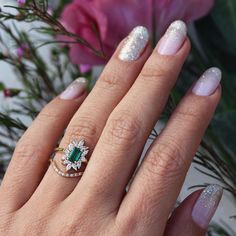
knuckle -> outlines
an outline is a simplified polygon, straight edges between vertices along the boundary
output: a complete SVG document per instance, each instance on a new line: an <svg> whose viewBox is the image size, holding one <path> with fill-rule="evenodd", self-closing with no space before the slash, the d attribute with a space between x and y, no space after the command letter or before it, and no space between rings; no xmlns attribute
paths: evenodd
<svg viewBox="0 0 236 236"><path fill-rule="evenodd" d="M83 116L79 117L78 121L77 121L70 125L66 131L65 136L67 138L70 140L71 140L78 137L78 135L88 140L95 142L98 135L98 130L96 125L94 121L89 117L81 117Z"/></svg>
<svg viewBox="0 0 236 236"><path fill-rule="evenodd" d="M142 129L141 122L138 120L129 115L123 115L128 113L127 112L123 112L117 115L116 115L109 119L108 124L107 131L108 129L107 135L107 139L114 144L122 144L126 143L129 145L134 144L137 139L140 135Z"/></svg>
<svg viewBox="0 0 236 236"><path fill-rule="evenodd" d="M114 70L112 74L110 73L106 73L102 74L98 81L97 80L96 86L103 89L109 89L115 87L120 84L120 80L121 81L119 77L117 72L115 71Z"/></svg>
<svg viewBox="0 0 236 236"><path fill-rule="evenodd" d="M158 143L156 147L152 148L149 153L146 160L146 164L145 168L149 175L156 175L167 178L168 177L174 177L178 176L181 172L182 167L185 165L185 161L183 152L179 146L176 142L177 141L170 141L166 143Z"/></svg>
<svg viewBox="0 0 236 236"><path fill-rule="evenodd" d="M165 78L168 74L169 73L163 66L157 65L159 66L153 65L148 65L150 66L145 66L141 72L141 79L143 79L145 81L152 81L157 82L157 80Z"/></svg>
<svg viewBox="0 0 236 236"><path fill-rule="evenodd" d="M176 115L177 119L181 120L182 122L193 123L201 123L202 121L202 117L200 117L198 113L194 110L193 109L195 108L191 108L187 109L180 109L176 110Z"/></svg>
<svg viewBox="0 0 236 236"><path fill-rule="evenodd" d="M44 122L45 120L49 120L54 121L58 120L58 117L60 117L61 112L57 110L55 106L53 109L50 105L46 105L48 106L45 106L41 112L39 114L37 118L39 122L40 121Z"/></svg>
<svg viewBox="0 0 236 236"><path fill-rule="evenodd" d="M21 161L19 162L12 162L12 164L17 164L17 169L21 169L21 166L23 170L23 168L28 162L31 159L39 159L40 161L40 148L36 145L31 144L29 140L28 142L19 142L16 146L13 156L15 158L20 158Z"/></svg>

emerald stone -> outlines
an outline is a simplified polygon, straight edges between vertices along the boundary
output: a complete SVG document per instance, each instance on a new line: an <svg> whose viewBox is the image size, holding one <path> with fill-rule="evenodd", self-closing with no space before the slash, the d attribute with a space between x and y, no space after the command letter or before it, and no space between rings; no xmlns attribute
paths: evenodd
<svg viewBox="0 0 236 236"><path fill-rule="evenodd" d="M74 147L71 152L68 159L69 161L74 163L80 160L82 153L82 152L79 148L75 147Z"/></svg>

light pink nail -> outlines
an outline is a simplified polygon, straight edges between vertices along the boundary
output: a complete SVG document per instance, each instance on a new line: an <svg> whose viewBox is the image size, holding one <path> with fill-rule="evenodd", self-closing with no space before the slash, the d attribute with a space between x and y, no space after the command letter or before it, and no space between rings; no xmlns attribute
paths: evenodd
<svg viewBox="0 0 236 236"><path fill-rule="evenodd" d="M176 54L183 44L186 39L187 35L187 29L186 24L182 21L178 20L176 21L175 21L170 25L165 34L160 41L159 45L158 46L158 53L162 55L172 55Z"/></svg>
<svg viewBox="0 0 236 236"><path fill-rule="evenodd" d="M219 85L221 80L222 74L220 70L220 69L214 67L209 69L201 76L201 77L197 82L191 91L195 94L199 96L209 96L213 94L215 92Z"/></svg>
<svg viewBox="0 0 236 236"><path fill-rule="evenodd" d="M210 185L204 189L200 196L197 200L193 208L192 213L192 218L195 223L200 227L204 229L207 229L210 222L218 206L221 199L223 192L223 188L218 185Z"/></svg>
<svg viewBox="0 0 236 236"><path fill-rule="evenodd" d="M85 92L87 85L87 80L85 78L81 77L77 79L70 84L65 91L61 93L60 98L64 100L70 100L78 98Z"/></svg>

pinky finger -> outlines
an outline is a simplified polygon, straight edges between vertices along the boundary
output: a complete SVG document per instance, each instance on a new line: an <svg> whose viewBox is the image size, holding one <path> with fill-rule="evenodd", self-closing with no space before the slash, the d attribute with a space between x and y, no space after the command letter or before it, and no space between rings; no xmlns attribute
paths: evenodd
<svg viewBox="0 0 236 236"><path fill-rule="evenodd" d="M197 236L202 236L206 235L207 229L210 222L218 206L222 196L223 192L222 186L215 185L210 185L202 191L200 190L193 193L188 197L184 201L173 213L168 222L166 228L164 236L186 235Z"/></svg>

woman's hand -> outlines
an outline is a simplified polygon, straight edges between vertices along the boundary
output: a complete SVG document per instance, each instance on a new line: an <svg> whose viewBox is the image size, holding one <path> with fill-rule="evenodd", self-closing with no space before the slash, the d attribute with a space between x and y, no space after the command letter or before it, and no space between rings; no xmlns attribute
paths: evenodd
<svg viewBox="0 0 236 236"><path fill-rule="evenodd" d="M172 235L177 236L204 235L222 194L222 189L216 185L209 186L203 192L199 190L188 197L174 212L169 218L194 154L209 123L220 98L221 90L220 86L221 72L216 68L209 69L189 91L179 104L166 126L147 152L144 160L134 176L127 192L126 187L129 183L149 135L164 108L171 90L175 83L182 66L190 50L190 43L186 35L186 25L178 20L172 24L155 49L151 52L147 30L143 27L138 27L133 30L126 40L122 41L91 92L86 99L86 81L82 78L76 81L64 92L45 107L18 143L15 152L0 189L0 235L110 235ZM90 151L90 159L87 165L83 164L81 168L84 172L82 177L70 178L62 177L67 173L79 173L74 171L66 172L66 166L61 162L62 155L59 151L54 158L54 165L48 166L50 156L66 127L66 131L59 146L66 148L73 139L84 140Z"/></svg>

